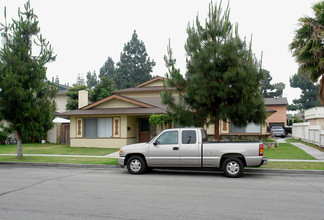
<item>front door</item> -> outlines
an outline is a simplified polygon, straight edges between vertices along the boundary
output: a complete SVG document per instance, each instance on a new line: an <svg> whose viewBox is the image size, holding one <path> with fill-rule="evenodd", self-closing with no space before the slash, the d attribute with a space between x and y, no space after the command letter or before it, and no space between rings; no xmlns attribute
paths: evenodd
<svg viewBox="0 0 324 220"><path fill-rule="evenodd" d="M149 119L140 119L139 122L140 131L139 132L139 142L141 143L145 142L149 142L150 140L150 130Z"/></svg>

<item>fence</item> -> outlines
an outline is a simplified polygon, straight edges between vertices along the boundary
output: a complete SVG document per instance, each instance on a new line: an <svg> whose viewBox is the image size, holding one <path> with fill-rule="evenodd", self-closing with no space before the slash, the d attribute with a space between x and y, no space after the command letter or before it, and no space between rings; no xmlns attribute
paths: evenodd
<svg viewBox="0 0 324 220"><path fill-rule="evenodd" d="M320 126L310 126L308 121L304 123L294 123L292 129L292 134L293 138L302 140L309 143L322 147L324 147L324 131L323 129L322 131Z"/></svg>

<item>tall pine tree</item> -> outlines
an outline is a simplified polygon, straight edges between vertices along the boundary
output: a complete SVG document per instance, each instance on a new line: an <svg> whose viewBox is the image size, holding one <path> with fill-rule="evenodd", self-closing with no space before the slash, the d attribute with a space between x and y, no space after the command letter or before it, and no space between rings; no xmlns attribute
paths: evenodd
<svg viewBox="0 0 324 220"><path fill-rule="evenodd" d="M1 34L4 38L4 44L0 51L0 115L2 120L6 120L11 128L17 133L17 158L23 157L21 144L23 139L30 139L25 137L27 135L34 136L38 134L42 136L37 138L44 138L46 131L50 129L53 125L54 113L55 109L54 96L56 91L54 86L50 84L46 78L46 63L56 60L50 44L40 33L40 29L38 26L39 21L28 1L25 5L23 12L18 9L18 20L13 20L11 24L7 24L6 13L5 14L5 24L1 24ZM39 51L38 55L34 51ZM41 49L36 50L37 46Z"/></svg>
<svg viewBox="0 0 324 220"><path fill-rule="evenodd" d="M124 49L120 56L120 60L117 64L118 69L116 75L112 78L116 85L117 89L130 88L149 80L152 79L151 73L155 64L154 60L150 61L152 60L148 56L144 42L139 40L135 30L132 36L132 38L129 42L124 45Z"/></svg>
<svg viewBox="0 0 324 220"><path fill-rule="evenodd" d="M172 52L170 44L168 48L168 57L164 57L169 70L166 82L168 87L175 87L180 96L178 101L172 96L171 92L166 91L161 95L163 103L168 105L170 114L172 118L182 125L187 126L193 125L197 126L201 126L206 123L215 123L215 138L219 141L219 119L229 121L237 126L245 126L248 122L263 123L266 117L264 105L262 96L259 91L261 76L257 62L252 53L251 46L247 46L245 41L241 40L238 34L236 26L234 33L231 22L229 20L229 7L222 13L221 5L215 6L211 3L209 6L209 13L204 28L201 24L197 16L195 24L188 26L187 31L188 37L185 46L187 54L187 71L184 77L180 74L180 70L175 68L175 60L172 56Z"/></svg>

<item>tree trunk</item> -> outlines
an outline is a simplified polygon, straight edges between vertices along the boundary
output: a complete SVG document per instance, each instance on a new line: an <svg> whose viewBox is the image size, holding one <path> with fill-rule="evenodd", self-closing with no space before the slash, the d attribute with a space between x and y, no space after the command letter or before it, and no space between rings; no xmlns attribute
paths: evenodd
<svg viewBox="0 0 324 220"><path fill-rule="evenodd" d="M22 136L21 131L17 131L17 157L18 159L23 157L22 150Z"/></svg>
<svg viewBox="0 0 324 220"><path fill-rule="evenodd" d="M217 116L216 115L215 120L214 133L216 141L219 142L220 142L219 127L219 117Z"/></svg>
<svg viewBox="0 0 324 220"><path fill-rule="evenodd" d="M318 96L322 105L324 106L324 75L322 75L322 77L320 81L319 89L319 93Z"/></svg>

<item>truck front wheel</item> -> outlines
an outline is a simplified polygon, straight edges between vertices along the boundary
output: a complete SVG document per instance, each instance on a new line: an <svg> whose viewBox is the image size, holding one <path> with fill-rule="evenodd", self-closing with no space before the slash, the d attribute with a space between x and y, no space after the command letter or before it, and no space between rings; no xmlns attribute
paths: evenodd
<svg viewBox="0 0 324 220"><path fill-rule="evenodd" d="M244 166L241 160L237 158L228 158L224 161L223 166L223 171L226 176L234 178L237 177L241 176L243 172Z"/></svg>
<svg viewBox="0 0 324 220"><path fill-rule="evenodd" d="M129 159L127 162L127 168L129 173L134 174L140 174L144 172L146 168L146 165L144 159L140 156L135 155L130 158Z"/></svg>

